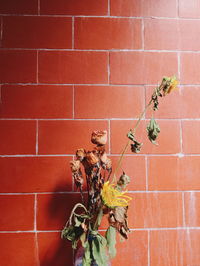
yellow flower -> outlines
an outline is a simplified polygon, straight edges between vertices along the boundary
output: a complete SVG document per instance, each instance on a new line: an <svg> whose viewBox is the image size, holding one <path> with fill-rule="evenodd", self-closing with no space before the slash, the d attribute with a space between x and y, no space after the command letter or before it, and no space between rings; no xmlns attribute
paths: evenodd
<svg viewBox="0 0 200 266"><path fill-rule="evenodd" d="M177 89L178 81L176 77L177 76L174 76L170 77L166 77L162 79L166 82L166 84L163 89L164 93L164 95L171 93L173 90Z"/></svg>
<svg viewBox="0 0 200 266"><path fill-rule="evenodd" d="M105 205L111 208L119 206L124 207L125 207L129 205L129 202L132 198L126 195L123 195L127 192L120 192L119 190L115 189L116 184L109 184L109 181L108 181L104 183L103 188L101 192L102 199Z"/></svg>

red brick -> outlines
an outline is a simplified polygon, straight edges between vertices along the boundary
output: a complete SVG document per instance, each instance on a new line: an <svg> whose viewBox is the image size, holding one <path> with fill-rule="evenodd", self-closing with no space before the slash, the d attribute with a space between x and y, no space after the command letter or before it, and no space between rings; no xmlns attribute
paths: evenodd
<svg viewBox="0 0 200 266"><path fill-rule="evenodd" d="M199 265L200 261L200 255L199 251L200 247L200 230L163 230L161 231L151 231L150 236L150 256L151 260L150 261L151 265L173 266L178 265Z"/></svg>
<svg viewBox="0 0 200 266"><path fill-rule="evenodd" d="M66 191L72 191L72 180L69 162L73 158L69 157L20 157L8 158L0 158L0 193L33 192L43 192Z"/></svg>
<svg viewBox="0 0 200 266"><path fill-rule="evenodd" d="M108 11L108 4L107 0L96 1L90 0L83 0L85 1L79 0L67 0L69 1L61 0L41 0L40 3L40 8L41 14L53 14L74 15L107 15Z"/></svg>
<svg viewBox="0 0 200 266"><path fill-rule="evenodd" d="M180 45L179 49L184 50L188 50L199 51L200 41L199 33L200 27L200 21L196 20L179 20L179 24L180 24L177 34L180 36ZM181 0L180 2L182 2Z"/></svg>
<svg viewBox="0 0 200 266"><path fill-rule="evenodd" d="M3 20L4 31L3 29L2 43L3 43L2 47L9 48L72 48L72 25L71 18L51 17L43 17L33 16L35 17L27 16L11 16L9 17L4 17Z"/></svg>
<svg viewBox="0 0 200 266"><path fill-rule="evenodd" d="M130 183L127 187L126 189L130 191L133 190L146 190L146 173L145 158L142 156L125 156L122 162L121 168L119 168L119 170L116 174L117 178L121 175L123 171L131 178L131 182ZM112 174L114 174L119 157L117 156L113 156L109 157L111 158L113 166L113 170ZM113 175L110 176L113 177Z"/></svg>
<svg viewBox="0 0 200 266"><path fill-rule="evenodd" d="M129 210L129 224L130 228L153 228L172 227L176 227L183 226L182 197L181 193L171 192L161 193L155 192L157 193L129 193L132 198L131 204Z"/></svg>
<svg viewBox="0 0 200 266"><path fill-rule="evenodd" d="M183 152L186 153L199 154L200 152L200 135L198 134L200 129L200 121L182 121L182 126L183 144Z"/></svg>
<svg viewBox="0 0 200 266"><path fill-rule="evenodd" d="M186 192L184 195L185 210L186 222L186 226L193 227L199 227L200 225L200 193L198 192Z"/></svg>
<svg viewBox="0 0 200 266"><path fill-rule="evenodd" d="M167 20L159 19L145 19L145 27L145 37L144 41L145 49L155 50L157 49L170 50L170 49L174 50L179 48L179 44L178 25L178 20L171 20L165 19Z"/></svg>
<svg viewBox="0 0 200 266"><path fill-rule="evenodd" d="M179 3L179 13L180 17L191 18L199 18L200 16L200 1L198 0L194 0L190 2L186 0L181 0Z"/></svg>
<svg viewBox="0 0 200 266"><path fill-rule="evenodd" d="M91 149L94 145L90 142L91 136L92 131L97 130L108 130L108 125L107 121L39 121L39 154L75 154L76 150L79 148Z"/></svg>
<svg viewBox="0 0 200 266"><path fill-rule="evenodd" d="M75 18L75 48L80 49L140 49L142 45L141 40L141 20L137 19L111 18Z"/></svg>
<svg viewBox="0 0 200 266"><path fill-rule="evenodd" d="M6 82L15 83L22 82L20 83L36 82L36 72L37 62L36 51L25 51L19 50L21 51L13 50L1 50L0 53L0 81L1 83Z"/></svg>
<svg viewBox="0 0 200 266"><path fill-rule="evenodd" d="M1 217L0 226L0 230L3 231L13 231L22 230L20 231L27 230L33 230L34 226L34 196L32 195L0 195L0 208L2 212L3 215Z"/></svg>
<svg viewBox="0 0 200 266"><path fill-rule="evenodd" d="M200 78L198 69L200 68L200 54L196 53L182 53L181 56L180 64L181 68L181 84L199 84L200 82Z"/></svg>
<svg viewBox="0 0 200 266"><path fill-rule="evenodd" d="M107 66L108 56L106 52L94 52L72 51L43 51L39 53L39 81L46 83L71 83L69 84L78 83L99 83L103 84L108 82Z"/></svg>
<svg viewBox="0 0 200 266"><path fill-rule="evenodd" d="M178 121L163 120L159 120L158 122L160 126L161 131L157 141L159 145L155 145L150 142L147 136L146 127L150 120L146 120L141 122L141 123L136 134L136 139L144 144L140 153L160 154L178 153L180 150L180 126ZM136 121L126 120L117 120L115 121L111 121L111 152L115 154L121 154L122 149L124 148L126 143L128 142L128 138L126 136L129 130L135 125ZM132 153L129 147L126 153Z"/></svg>
<svg viewBox="0 0 200 266"><path fill-rule="evenodd" d="M145 49L158 49L171 50L169 49L176 50L176 49L183 50L194 50L199 51L200 39L198 35L200 27L200 22L192 20L171 20L165 19L167 20L159 19L145 19ZM193 41L195 38L195 42Z"/></svg>
<svg viewBox="0 0 200 266"><path fill-rule="evenodd" d="M20 85L3 85L1 92L1 98L0 117L7 118L72 118L72 103L73 93L72 86L62 86L40 85L28 85L24 86Z"/></svg>
<svg viewBox="0 0 200 266"><path fill-rule="evenodd" d="M116 244L117 252L117 256L112 260L111 261L113 266L128 265L140 266L143 265L148 265L148 236L147 231L134 231L129 234L129 236L128 240L124 241L120 241L119 236L117 239L117 246Z"/></svg>
<svg viewBox="0 0 200 266"><path fill-rule="evenodd" d="M40 265L45 266L60 266L73 265L73 251L71 246L71 242L64 240L61 239L61 233L55 232L40 232L42 233L38 233L38 239L39 253Z"/></svg>
<svg viewBox="0 0 200 266"><path fill-rule="evenodd" d="M0 139L2 140L0 146L0 154L35 154L36 138L36 122L34 121L28 121L8 120L0 120Z"/></svg>
<svg viewBox="0 0 200 266"><path fill-rule="evenodd" d="M112 84L155 84L162 79L163 76L171 76L177 73L177 55L174 53L170 53L162 52L164 53L150 52L111 52L110 57L111 81Z"/></svg>
<svg viewBox="0 0 200 266"><path fill-rule="evenodd" d="M30 1L24 0L17 0L19 1L11 0L1 0L0 11L1 14L37 14L38 12L38 1L36 0L28 0Z"/></svg>
<svg viewBox="0 0 200 266"><path fill-rule="evenodd" d="M145 1L137 0L131 1L133 0L111 0L111 15L116 16L149 16L170 17L175 17L177 14L177 9L176 0L170 0L166 2L165 0L158 1L156 0L151 0Z"/></svg>
<svg viewBox="0 0 200 266"><path fill-rule="evenodd" d="M44 194L38 195L37 208L38 208L37 215L37 222L38 230L61 230L64 226L65 224L68 220L71 212L73 208L76 203L81 202L81 198L80 193L77 194L73 193L70 193L66 194Z"/></svg>
<svg viewBox="0 0 200 266"><path fill-rule="evenodd" d="M35 239L35 235L32 233L1 233L0 236L0 240L1 250L0 257L1 265L4 266L24 266L28 265L30 266L34 266L38 265L37 263Z"/></svg>
<svg viewBox="0 0 200 266"><path fill-rule="evenodd" d="M159 118L199 118L200 116L199 104L200 94L200 87L196 86L188 87L190 86L181 86L175 91L165 97L159 98L160 106L159 104L159 108L160 109L155 112L154 113L154 117ZM150 86L146 88L146 102L150 100L153 92L154 86ZM148 112L147 110L147 117L152 117L152 112L150 108Z"/></svg>
<svg viewBox="0 0 200 266"><path fill-rule="evenodd" d="M128 118L137 117L141 111L144 107L144 91L143 87L107 86L75 86L75 118L111 118L115 117L120 118ZM119 107L123 105L123 109Z"/></svg>
<svg viewBox="0 0 200 266"><path fill-rule="evenodd" d="M199 169L200 157L198 156L192 157L194 156L187 156L180 158L173 156L174 157L167 156L161 157L155 156L157 157L152 157L148 159L149 161L148 178L149 190L200 190ZM163 167L167 168L163 171Z"/></svg>

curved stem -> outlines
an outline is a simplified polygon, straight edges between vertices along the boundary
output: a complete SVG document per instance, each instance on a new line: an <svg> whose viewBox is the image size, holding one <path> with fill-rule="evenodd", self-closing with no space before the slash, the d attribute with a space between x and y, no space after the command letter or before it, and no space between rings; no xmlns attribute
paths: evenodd
<svg viewBox="0 0 200 266"><path fill-rule="evenodd" d="M130 141L129 139L125 146L118 161L116 168L113 175L112 183L116 182L116 175L118 171L121 166L124 155L128 148L130 143ZM135 134L138 127L141 121L141 120L149 107L150 107L153 101L152 99L151 99L148 104L147 104L142 112L139 117L136 124L133 129L133 134Z"/></svg>

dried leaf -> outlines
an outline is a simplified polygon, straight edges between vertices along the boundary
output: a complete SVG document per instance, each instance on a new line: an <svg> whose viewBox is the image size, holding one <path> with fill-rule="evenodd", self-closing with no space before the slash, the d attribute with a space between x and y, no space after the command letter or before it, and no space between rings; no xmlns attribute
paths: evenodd
<svg viewBox="0 0 200 266"><path fill-rule="evenodd" d="M150 141L154 144L157 144L156 141L157 138L159 133L160 133L160 128L158 124L155 120L156 119L152 118L147 126L148 137Z"/></svg>
<svg viewBox="0 0 200 266"><path fill-rule="evenodd" d="M131 151L135 153L139 153L141 150L143 143L141 143L135 140L133 144L131 144Z"/></svg>

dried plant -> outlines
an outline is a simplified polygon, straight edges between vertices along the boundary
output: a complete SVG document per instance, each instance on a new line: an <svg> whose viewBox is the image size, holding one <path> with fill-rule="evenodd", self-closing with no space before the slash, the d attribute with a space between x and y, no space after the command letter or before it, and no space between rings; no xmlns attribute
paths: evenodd
<svg viewBox="0 0 200 266"><path fill-rule="evenodd" d="M149 102L140 116L135 126L127 133L128 141L123 150L116 167L114 173L112 173L112 160L108 158L105 150L105 146L107 141L107 131L92 131L91 142L96 145L91 152L81 148L76 151L76 159L70 162L71 169L74 182L82 197L82 203L77 203L72 210L70 217L62 231L62 238L72 241L72 247L76 249L79 241L84 249L83 261L81 265L86 266L94 265L103 266L108 265L108 257L114 257L116 254L115 242L116 244L116 231L120 234L122 238L127 239L129 231L127 219L127 214L129 203L131 199L124 190L130 182L130 178L123 172L117 180L117 172L121 167L122 159L130 144L131 146L131 151L135 153L140 152L143 144L136 140L136 130L147 109L151 107L154 113L158 108L159 102L159 98L168 94L177 87L178 82L176 77L164 77L160 85L154 89L153 93ZM160 131L160 127L153 117L147 125L147 134L149 139L153 144L157 144L157 138ZM107 216L109 224L105 237L100 234L98 230L104 215ZM87 194L83 193L83 186L85 180L87 188Z"/></svg>

